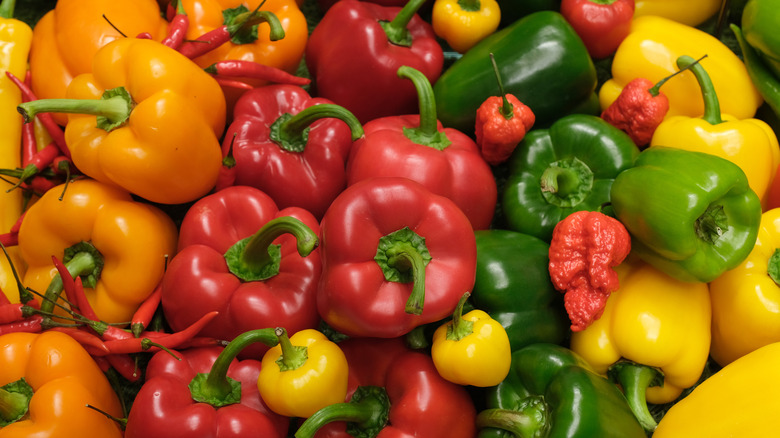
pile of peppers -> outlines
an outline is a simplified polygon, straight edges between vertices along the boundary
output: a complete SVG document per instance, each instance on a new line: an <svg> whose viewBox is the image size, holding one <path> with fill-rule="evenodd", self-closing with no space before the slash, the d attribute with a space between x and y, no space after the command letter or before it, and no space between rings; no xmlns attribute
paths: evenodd
<svg viewBox="0 0 780 438"><path fill-rule="evenodd" d="M752 437L776 434L780 384L780 58L780 0L533 0L0 0L0 425L0 437L234 437L305 438L394 437Z"/></svg>

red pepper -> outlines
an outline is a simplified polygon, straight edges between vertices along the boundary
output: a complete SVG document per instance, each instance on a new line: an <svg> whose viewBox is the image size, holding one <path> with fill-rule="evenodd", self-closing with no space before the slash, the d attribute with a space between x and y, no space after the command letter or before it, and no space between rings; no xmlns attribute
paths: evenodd
<svg viewBox="0 0 780 438"><path fill-rule="evenodd" d="M135 398L127 419L125 438L211 437L215 438L246 437L283 438L287 436L289 419L271 412L263 402L258 392L257 383L261 362L255 359L235 360L236 356L252 342L273 345L277 340L272 329L262 329L244 333L226 347L193 348L174 353L183 360L178 360L166 352L156 353L150 360L146 369L145 381Z"/></svg>
<svg viewBox="0 0 780 438"><path fill-rule="evenodd" d="M63 129L55 121L51 113L39 113L36 116L44 126L54 142L65 156L70 157L70 152L68 147L66 144ZM20 90L26 102L37 100L37 97L29 86L14 75L10 71L6 71L6 75Z"/></svg>
<svg viewBox="0 0 780 438"><path fill-rule="evenodd" d="M464 291L469 291L474 286L476 263L476 243L474 233L465 215L452 201L431 192L418 183L407 178L378 177L359 182L349 187L334 200L322 221L322 274L317 299L320 316L334 329L349 336L396 337L407 333L417 326L442 319L451 315Z"/></svg>
<svg viewBox="0 0 780 438"><path fill-rule="evenodd" d="M204 69L208 73L214 75L218 78L235 77L257 79L274 83L297 85L301 86L307 85L311 82L308 78L296 76L276 67L261 64L257 62L242 60L223 60L210 65Z"/></svg>
<svg viewBox="0 0 780 438"><path fill-rule="evenodd" d="M166 320L173 330L181 330L209 311L218 311L219 315L199 335L229 340L246 331L264 327L283 326L291 333L307 328L315 328L319 322L316 306L316 291L322 270L319 249L315 248L318 242L319 223L308 211L298 208L278 209L271 198L258 189L245 186L233 186L202 198L190 207L181 222L178 252L170 262L163 278L161 303ZM258 355L264 352L260 344L247 348L246 355Z"/></svg>
<svg viewBox="0 0 780 438"><path fill-rule="evenodd" d="M327 11L314 29L307 44L304 58L313 81L314 94L332 101L347 108L364 124L373 119L386 116L409 114L416 110L417 96L411 83L397 77L396 73L399 67L406 65L421 71L432 84L437 80L443 68L443 51L435 36L432 27L416 13L425 0L410 0L404 8L383 6L370 2L354 0L340 0Z"/></svg>
<svg viewBox="0 0 780 438"><path fill-rule="evenodd" d="M554 287L564 293L564 303L572 324L571 331L581 331L601 317L609 295L620 287L617 274L612 268L622 263L630 251L631 246L630 235L624 226L616 219L597 211L579 211L569 215L555 226L549 250L549 271Z"/></svg>
<svg viewBox="0 0 780 438"><path fill-rule="evenodd" d="M227 158L232 148L235 165L231 170L235 176L234 185L244 185L257 188L271 197L279 208L298 207L308 210L319 220L332 201L346 186L345 164L354 139L358 138L364 133L361 124L349 111L325 99L311 97L302 87L290 85L267 85L247 92L239 99L234 109L234 118L227 130L223 144L223 157Z"/></svg>
<svg viewBox="0 0 780 438"><path fill-rule="evenodd" d="M381 339L352 338L338 343L347 358L349 369L349 379L346 403L329 405L308 418L295 434L295 438L348 438L356 436L373 436L386 438L427 437L472 438L476 436L476 409L471 397L465 387L445 380L437 372L430 355L407 348L401 338Z"/></svg>
<svg viewBox="0 0 780 438"><path fill-rule="evenodd" d="M166 36L162 41L163 44L176 50L178 50L181 45L184 41L189 27L189 18L185 10L181 1L176 1L176 9L175 14L169 19L168 32Z"/></svg>
<svg viewBox="0 0 780 438"><path fill-rule="evenodd" d="M629 34L635 8L635 0L561 0L560 12L584 42L589 54L595 59L602 59L614 54L620 44Z"/></svg>
<svg viewBox="0 0 780 438"><path fill-rule="evenodd" d="M347 184L351 185L362 180L379 176L402 176L419 182L432 192L449 198L466 214L475 230L487 229L492 221L497 200L497 188L495 178L490 167L481 156L477 144L465 134L453 128L444 128L437 119L436 107L430 82L419 71L407 66L398 68L398 75L414 85L419 97L419 115L390 116L371 121L364 126L365 137L358 140L353 144L347 164Z"/></svg>

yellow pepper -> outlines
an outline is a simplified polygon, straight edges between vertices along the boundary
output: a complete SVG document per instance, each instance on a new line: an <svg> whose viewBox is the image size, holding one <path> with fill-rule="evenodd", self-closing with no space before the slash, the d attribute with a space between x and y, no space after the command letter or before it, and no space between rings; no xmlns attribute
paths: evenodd
<svg viewBox="0 0 780 438"><path fill-rule="evenodd" d="M648 410L647 402L659 404L673 401L685 389L694 385L702 374L709 355L711 308L707 283L684 282L674 279L633 256L629 255L628 259L616 267L619 277L620 289L610 295L602 316L586 329L572 334L571 349L580 355L604 376L615 371L637 372L629 378L645 378L644 382L632 382L619 378L631 406L640 421L648 431L656 424ZM663 386L648 386L660 382Z"/></svg>
<svg viewBox="0 0 780 438"><path fill-rule="evenodd" d="M437 36L445 40L450 47L457 52L464 53L480 41L494 32L498 28L501 16L501 12L497 0L435 0L432 11L431 22L434 32Z"/></svg>
<svg viewBox="0 0 780 438"><path fill-rule="evenodd" d="M780 343L773 343L762 347L734 361L706 379L684 398L671 407L660 421L652 438L689 437L724 438L729 437L768 437L777 436L780 423L777 413L780 408L780 400L777 396L780 391Z"/></svg>
<svg viewBox="0 0 780 438"><path fill-rule="evenodd" d="M262 399L271 410L283 416L307 418L319 410L329 405L343 402L346 396L348 379L348 367L346 357L338 345L331 341L322 333L313 329L305 329L297 332L289 337L284 329L280 328L275 331L279 339L279 344L266 352L263 357L257 384Z"/></svg>
<svg viewBox="0 0 780 438"><path fill-rule="evenodd" d="M705 21L717 13L721 6L722 0L687 0L683 1L677 0L636 0L634 17L644 16L648 15L659 16L690 26L697 26Z"/></svg>
<svg viewBox="0 0 780 438"><path fill-rule="evenodd" d="M659 145L707 153L719 156L738 165L745 173L751 188L765 204L768 192L780 162L780 146L776 135L770 126L763 121L753 118L739 120L731 115L721 113L718 98L707 71L690 57L684 55L678 59L678 66L682 69L690 66L691 71L698 81L704 98L704 112L702 117L674 116L666 118L656 129L649 146Z"/></svg>
<svg viewBox="0 0 780 438"><path fill-rule="evenodd" d="M454 312L452 320L438 327L434 333L431 348L432 359L437 370L444 379L460 385L470 385L480 387L488 387L497 385L508 375L511 363L511 349L508 336L503 326L484 311L475 309L462 316L463 305L470 294L466 293L461 299Z"/></svg>
<svg viewBox="0 0 780 438"><path fill-rule="evenodd" d="M606 109L618 96L625 85L635 78L643 77L655 83L677 71L676 60L684 54L698 59L706 54L707 58L700 62L709 72L720 102L722 111L739 119L752 118L763 101L750 78L743 62L722 42L706 32L659 16L644 16L633 19L630 32L617 49L612 64L612 78L606 81L599 91L599 100L602 110ZM664 84L661 90L669 99L669 109L665 117L680 115L696 117L704 113L704 104L702 98L691 98L691 90L698 88L694 75L684 74Z"/></svg>
<svg viewBox="0 0 780 438"><path fill-rule="evenodd" d="M0 4L0 119L3 127L0 133L0 169L15 169L21 166L20 148L21 140L22 120L16 109L21 102L21 94L19 90L7 76L6 71L20 78L24 78L27 68L27 60L32 38L32 30L25 22L12 18L16 0L3 0ZM0 233L7 233L20 217L22 210L22 199L21 190L6 191L10 184L0 189ZM19 302L19 291L8 260L0 253L0 289L13 302ZM9 255L17 272L24 273L23 265L15 248L8 248Z"/></svg>
<svg viewBox="0 0 780 438"><path fill-rule="evenodd" d="M72 438L90 436L105 438L120 438L124 435L117 422L86 406L90 405L118 418L123 416L121 404L109 381L83 347L67 334L54 331L39 333L10 333L0 337L0 384L13 395L0 391L0 401L12 400L11 406L0 403L3 408L15 408L19 413L27 407L27 414L5 426L0 427L0 438L21 438L26 437L49 438ZM24 394L24 389L32 389L32 396Z"/></svg>

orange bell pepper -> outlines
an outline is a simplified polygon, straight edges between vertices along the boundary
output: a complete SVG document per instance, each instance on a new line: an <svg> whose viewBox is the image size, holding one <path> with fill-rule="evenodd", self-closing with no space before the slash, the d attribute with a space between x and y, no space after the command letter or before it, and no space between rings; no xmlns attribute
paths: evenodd
<svg viewBox="0 0 780 438"><path fill-rule="evenodd" d="M122 417L122 407L107 378L82 346L67 334L54 331L39 334L27 333L9 333L0 338L0 400L11 404L0 403L3 408L8 408L12 418L22 414L20 418L0 428L0 438L18 438L27 437L48 438L63 438L93 436L104 438L122 438L122 431L117 422L88 406L92 406L116 417Z"/></svg>

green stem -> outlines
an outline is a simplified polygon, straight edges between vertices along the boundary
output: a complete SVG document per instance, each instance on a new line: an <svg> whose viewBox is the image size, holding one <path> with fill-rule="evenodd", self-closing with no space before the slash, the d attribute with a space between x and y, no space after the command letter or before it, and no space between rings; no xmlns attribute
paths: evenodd
<svg viewBox="0 0 780 438"><path fill-rule="evenodd" d="M378 243L377 252L374 258L382 270L386 280L400 282L413 282L412 291L406 303L405 312L417 315L422 313L425 295L425 269L431 258L430 254L425 245L425 239L417 234L407 227L401 229L382 237Z"/></svg>
<svg viewBox="0 0 780 438"><path fill-rule="evenodd" d="M500 94L502 98L502 106L500 112L506 120L510 120L514 116L513 105L509 101L506 96L501 76L496 62L493 53L489 54L492 65L492 68L496 78L498 85Z"/></svg>
<svg viewBox="0 0 780 438"><path fill-rule="evenodd" d="M75 245L71 248L77 247L82 249L76 251L71 255L67 254L68 250L66 248L66 256L63 264L74 279L78 276L88 279L83 281L85 287L94 287L103 265L102 255L91 244L84 242ZM60 275L56 274L52 279L48 286L41 304L41 311L52 313L53 312L55 304L63 290L63 282Z"/></svg>
<svg viewBox="0 0 780 438"><path fill-rule="evenodd" d="M363 136L364 132L360 121L348 110L340 105L332 104L319 104L307 107L295 115L288 113L283 114L271 124L269 137L283 149L290 152L302 152L305 148L308 138L308 129L313 122L324 118L336 118L347 123L351 131L351 137L353 142Z"/></svg>
<svg viewBox="0 0 780 438"><path fill-rule="evenodd" d="M15 8L16 0L2 0L0 3L0 18L11 19L14 17L14 12Z"/></svg>
<svg viewBox="0 0 780 438"><path fill-rule="evenodd" d="M408 47L412 45L412 38L407 28L408 23L414 16L426 0L409 0L394 18L391 22L383 21L378 21L391 43L396 45Z"/></svg>
<svg viewBox="0 0 780 438"><path fill-rule="evenodd" d="M397 72L398 77L411 80L416 88L418 96L418 105L420 113L420 122L418 127L414 128L403 128L404 135L410 140L415 143L427 146L432 147L438 150L443 150L452 143L447 137L445 133L438 130L438 122L436 106L433 89L431 83L423 73L418 70L408 66L400 66Z"/></svg>
<svg viewBox="0 0 780 438"><path fill-rule="evenodd" d="M542 173L541 182L542 191L545 192L555 193L562 197L568 196L571 193L579 186L580 182L577 173L569 168L565 168L556 166L550 166Z"/></svg>
<svg viewBox="0 0 780 438"><path fill-rule="evenodd" d="M621 361L612 365L608 371L609 376L613 381L617 381L621 386L631 409L638 421L647 432L652 432L658 424L649 411L646 399L646 392L648 387L655 386L662 386L664 377L662 372L656 368L627 361Z"/></svg>
<svg viewBox="0 0 780 438"><path fill-rule="evenodd" d="M228 368L241 351L251 344L259 342L269 346L275 346L278 342L274 329L265 328L245 332L237 336L224 348L215 361L208 373L200 373L190 382L189 386L193 400L210 404L215 407L220 407L241 402L241 383L227 376Z"/></svg>
<svg viewBox="0 0 780 438"><path fill-rule="evenodd" d="M446 340L458 341L473 333L473 321L469 321L462 318L463 308L470 294L470 293L466 291L460 299L453 313L452 322L447 326Z"/></svg>
<svg viewBox="0 0 780 438"><path fill-rule="evenodd" d="M689 68L695 76L702 92L704 103L704 112L702 119L713 125L715 125L723 122L721 115L719 101L714 86L710 77L704 68L700 65L698 61L687 55L682 55L677 60L677 64L680 69Z"/></svg>
<svg viewBox="0 0 780 438"><path fill-rule="evenodd" d="M458 4L461 10L468 12L475 12L481 10L481 4L480 0L458 0Z"/></svg>
<svg viewBox="0 0 780 438"><path fill-rule="evenodd" d="M767 264L767 272L771 279L780 287L780 249L775 249Z"/></svg>
<svg viewBox="0 0 780 438"><path fill-rule="evenodd" d="M284 328L276 328L275 332L281 351L280 357L275 361L281 372L294 370L299 368L305 364L308 358L307 346L296 346L292 344L286 331Z"/></svg>
<svg viewBox="0 0 780 438"><path fill-rule="evenodd" d="M541 397L534 396L521 401L521 407L516 410L494 408L482 410L477 416L476 421L476 425L479 430L486 428L491 428L500 429L511 433L518 438L529 438L539 436L540 431L545 431L548 427L550 414L549 410Z"/></svg>
<svg viewBox="0 0 780 438"><path fill-rule="evenodd" d="M540 180L541 191L543 196L548 203L561 207L570 207L578 204L584 200L591 191L594 178L593 173L587 165L576 157L568 159L564 159L551 163L542 173Z"/></svg>
<svg viewBox="0 0 780 438"><path fill-rule="evenodd" d="M273 12L258 10L262 6L262 2L255 10L249 11L242 5L232 11L234 12L227 15L224 23L231 38L231 42L235 44L244 44L251 43L257 40L257 35L254 27L259 24L264 23L268 23L270 28L269 39L272 41L277 41L285 38L285 31L278 17Z"/></svg>
<svg viewBox="0 0 780 438"><path fill-rule="evenodd" d="M406 303L405 312L413 314L420 315L423 309L425 292L425 264L423 259L419 252L412 245L406 244L401 244L388 251L388 262L391 266L400 267L410 267L413 274L413 287L412 292Z"/></svg>
<svg viewBox="0 0 780 438"><path fill-rule="evenodd" d="M388 423L390 404L389 398L384 388L371 386L360 386L356 390L349 403L332 404L321 409L305 420L295 434L295 438L312 438L320 428L329 423L337 421L348 421L347 432L350 436L375 437Z"/></svg>
<svg viewBox="0 0 780 438"><path fill-rule="evenodd" d="M33 391L23 378L0 387L0 428L12 423L24 417L28 412L30 400L33 394Z"/></svg>
<svg viewBox="0 0 780 438"><path fill-rule="evenodd" d="M133 108L133 102L128 92L122 86L104 92L100 99L40 99L22 103L17 108L27 124L39 113L51 112L93 115L97 116L98 127L105 130L110 131L124 124L128 119Z"/></svg>
<svg viewBox="0 0 780 438"><path fill-rule="evenodd" d="M659 95L661 86L664 84L670 79L685 71L690 69L694 65L698 64L706 55L703 56L703 57L697 60L692 63L690 63L684 67L679 69L673 73L663 78L659 81L652 87L647 91L654 97Z"/></svg>

